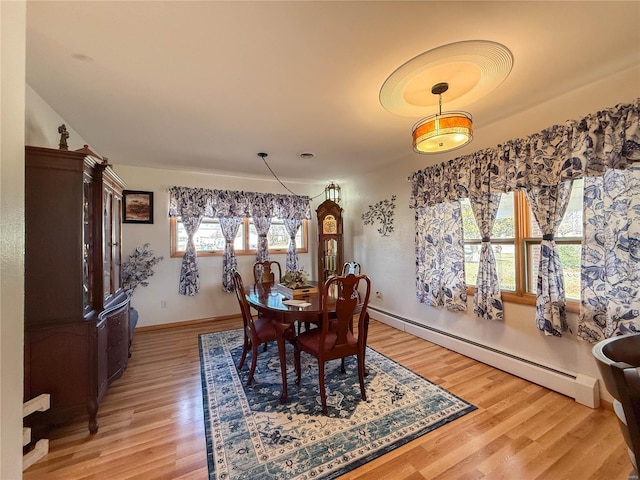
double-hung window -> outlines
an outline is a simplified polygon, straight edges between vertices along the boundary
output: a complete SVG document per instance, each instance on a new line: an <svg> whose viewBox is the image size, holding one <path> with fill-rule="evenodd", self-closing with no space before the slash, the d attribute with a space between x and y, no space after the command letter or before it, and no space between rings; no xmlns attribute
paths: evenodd
<svg viewBox="0 0 640 480"><path fill-rule="evenodd" d="M217 218L204 217L198 230L194 236L194 242L198 257L223 255L225 246L225 240L219 222ZM244 218L238 229L238 233L234 241L234 250L237 255L255 255L258 243L258 235L252 219ZM271 226L267 236L269 247L269 252L273 254L285 254L288 250L290 239L282 219L272 219ZM171 237L171 257L182 257L186 249L188 236L180 217L172 217L170 221ZM298 253L304 253L308 252L307 235L308 220L303 220L296 236L296 248Z"/></svg>
<svg viewBox="0 0 640 480"><path fill-rule="evenodd" d="M523 191L502 194L491 237L491 241L503 300L519 303L535 304L535 297L542 235ZM569 205L554 237L563 270L568 311L578 311L580 295L580 267L582 232L582 215L583 179L573 181ZM482 239L468 198L461 201L464 237L464 250L466 282L472 295L476 283Z"/></svg>

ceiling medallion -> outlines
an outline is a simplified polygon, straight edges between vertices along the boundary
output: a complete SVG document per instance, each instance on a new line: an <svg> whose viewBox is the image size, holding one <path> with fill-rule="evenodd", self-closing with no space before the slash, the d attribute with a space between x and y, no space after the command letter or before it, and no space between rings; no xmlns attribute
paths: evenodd
<svg viewBox="0 0 640 480"><path fill-rule="evenodd" d="M439 98L432 95L426 87L445 82L450 86L446 100L447 108L455 109L471 104L486 95L502 83L508 77L513 65L513 56L506 47L496 42L477 40L472 40L448 44L425 52L408 61L393 72L382 85L379 96L380 104L390 112L404 116L422 116L431 114L438 105Z"/></svg>

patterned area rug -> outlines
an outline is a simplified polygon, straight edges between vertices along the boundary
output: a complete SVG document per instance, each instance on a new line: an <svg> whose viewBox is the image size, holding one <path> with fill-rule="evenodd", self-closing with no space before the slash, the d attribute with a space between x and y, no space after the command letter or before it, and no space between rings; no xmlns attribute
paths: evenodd
<svg viewBox="0 0 640 480"><path fill-rule="evenodd" d="M346 374L341 373L339 360L328 362L325 370L329 416L323 416L318 392L317 361L302 352L302 378L299 386L295 384L292 347L287 343L288 403L279 404L281 389L280 369L276 343L271 343L265 353L260 346L257 366L252 386L246 386L251 354L240 372L237 368L242 350L242 329L223 332L200 335L200 352L205 426L210 479L238 480L281 479L328 479L335 478L440 426L472 411L475 407L372 349L367 349L366 403L361 400L355 358L346 359Z"/></svg>

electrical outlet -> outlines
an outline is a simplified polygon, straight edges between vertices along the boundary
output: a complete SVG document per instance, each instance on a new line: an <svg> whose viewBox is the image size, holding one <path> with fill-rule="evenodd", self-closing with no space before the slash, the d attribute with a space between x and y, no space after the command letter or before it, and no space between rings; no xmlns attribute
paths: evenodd
<svg viewBox="0 0 640 480"><path fill-rule="evenodd" d="M164 300L161 300L161 309L165 309L167 308L167 304L166 300L162 299Z"/></svg>

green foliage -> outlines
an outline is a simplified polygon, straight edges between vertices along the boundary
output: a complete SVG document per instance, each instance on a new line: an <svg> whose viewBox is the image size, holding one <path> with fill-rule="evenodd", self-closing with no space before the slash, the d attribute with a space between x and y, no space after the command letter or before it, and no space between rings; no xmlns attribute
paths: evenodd
<svg viewBox="0 0 640 480"><path fill-rule="evenodd" d="M480 231L475 219L471 206L468 202L461 202L461 209L463 225L464 239L480 239L481 237ZM502 217L495 220L491 238L511 238L515 237L514 219L513 217Z"/></svg>
<svg viewBox="0 0 640 480"><path fill-rule="evenodd" d="M495 221L492 233L492 237L497 238L511 238L515 237L514 218L512 217L502 217L504 218L499 218Z"/></svg>
<svg viewBox="0 0 640 480"><path fill-rule="evenodd" d="M576 245L558 245L558 250L562 265L564 269L579 269L581 264L581 249Z"/></svg>

